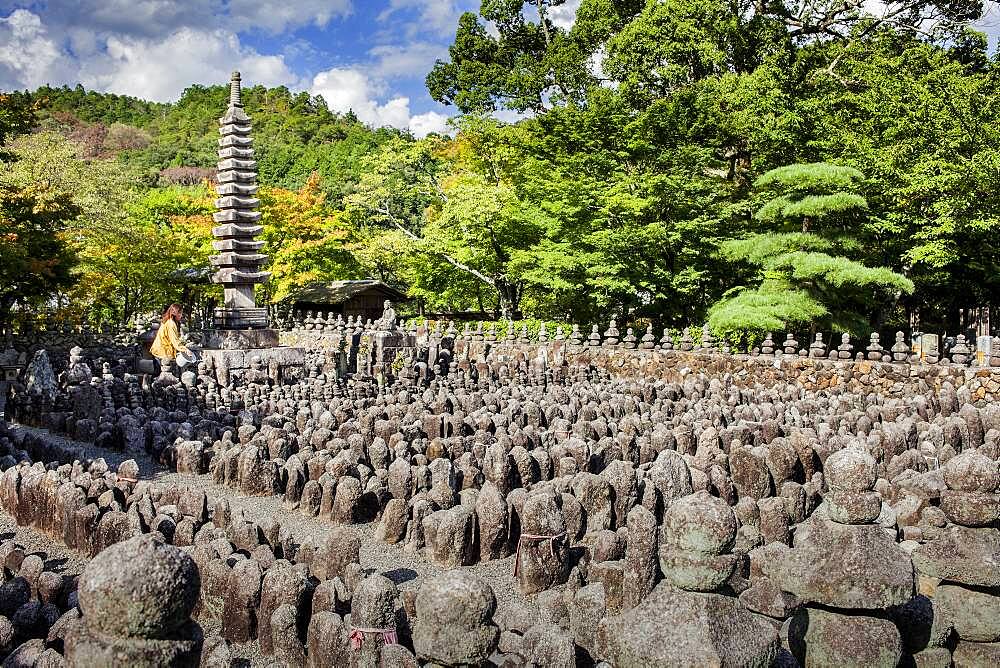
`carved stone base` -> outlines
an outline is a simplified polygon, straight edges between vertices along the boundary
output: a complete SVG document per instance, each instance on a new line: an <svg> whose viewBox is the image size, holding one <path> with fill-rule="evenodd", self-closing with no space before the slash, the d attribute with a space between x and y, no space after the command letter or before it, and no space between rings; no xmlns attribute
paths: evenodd
<svg viewBox="0 0 1000 668"><path fill-rule="evenodd" d="M196 623L190 622L178 631L176 640L161 640L119 637L107 637L90 632L82 622L66 639L65 645L67 664L74 666L106 666L110 667L125 666L147 668L166 666L189 666L198 664L203 640L203 632Z"/></svg>
<svg viewBox="0 0 1000 668"><path fill-rule="evenodd" d="M271 329L213 329L202 332L202 348L207 349L234 350L262 349L275 347L279 345L277 330Z"/></svg>
<svg viewBox="0 0 1000 668"><path fill-rule="evenodd" d="M214 369L217 380L222 385L227 385L234 380L240 380L248 382L260 382L267 378L276 382L281 382L283 378L296 377L304 372L305 352L304 348L282 347L254 348L242 350L220 349L202 349L202 359Z"/></svg>
<svg viewBox="0 0 1000 668"><path fill-rule="evenodd" d="M268 324L268 317L266 308L216 308L214 314L215 327L238 330L253 328L266 328Z"/></svg>

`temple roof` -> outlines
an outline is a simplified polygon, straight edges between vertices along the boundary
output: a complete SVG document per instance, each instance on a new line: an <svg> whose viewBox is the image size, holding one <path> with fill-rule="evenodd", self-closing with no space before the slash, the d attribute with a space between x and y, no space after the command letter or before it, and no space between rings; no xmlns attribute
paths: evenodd
<svg viewBox="0 0 1000 668"><path fill-rule="evenodd" d="M369 279L362 280L348 280L310 283L289 293L281 302L299 302L319 304L339 304L347 301L353 297L366 292L371 292L396 302L401 302L409 299L405 294L380 281Z"/></svg>

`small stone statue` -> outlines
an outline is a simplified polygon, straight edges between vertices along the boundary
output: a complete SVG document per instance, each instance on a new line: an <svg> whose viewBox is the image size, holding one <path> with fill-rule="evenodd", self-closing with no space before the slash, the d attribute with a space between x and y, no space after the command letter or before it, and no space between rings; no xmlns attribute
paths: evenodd
<svg viewBox="0 0 1000 668"><path fill-rule="evenodd" d="M681 351L689 352L694 349L694 342L690 334L689 328L685 327L683 331L679 346Z"/></svg>
<svg viewBox="0 0 1000 668"><path fill-rule="evenodd" d="M626 335L622 342L624 348L630 350L637 348L637 340L635 336L632 328L627 328Z"/></svg>
<svg viewBox="0 0 1000 668"><path fill-rule="evenodd" d="M906 362L909 358L911 350L909 345L907 345L904 339L904 333L900 331L897 331L895 337L895 342L891 349L892 357L893 361L899 363Z"/></svg>
<svg viewBox="0 0 1000 668"><path fill-rule="evenodd" d="M841 336L841 344L838 348L838 358L844 360L848 360L852 358L853 354L853 346L850 341L850 335L844 332Z"/></svg>
<svg viewBox="0 0 1000 668"><path fill-rule="evenodd" d="M75 385L90 382L92 375L92 371L87 363L84 361L82 348L75 346L70 350L69 359L69 365L66 377L67 384Z"/></svg>
<svg viewBox="0 0 1000 668"><path fill-rule="evenodd" d="M760 355L771 356L774 352L774 343L771 332L766 332L765 338L761 344L760 349Z"/></svg>
<svg viewBox="0 0 1000 668"><path fill-rule="evenodd" d="M967 364L971 358L971 351L966 341L966 337L960 333L956 338L956 341L950 352L951 356L951 361L956 364L963 365Z"/></svg>
<svg viewBox="0 0 1000 668"><path fill-rule="evenodd" d="M613 318L610 322L609 327L604 334L604 345L609 346L616 346L619 342L620 333L616 326L616 322Z"/></svg>
<svg viewBox="0 0 1000 668"><path fill-rule="evenodd" d="M717 340L712 333L707 323L703 325L702 332L702 337L701 348L703 351L710 352L716 350L717 346Z"/></svg>
<svg viewBox="0 0 1000 668"><path fill-rule="evenodd" d="M826 356L826 345L823 339L822 333L817 333L814 341L810 347L809 356L813 358L822 358Z"/></svg>
<svg viewBox="0 0 1000 668"><path fill-rule="evenodd" d="M880 336L877 332L873 332L870 337L870 343L867 349L867 359L873 361L877 361L881 360L884 353L884 350L880 343Z"/></svg>
<svg viewBox="0 0 1000 668"><path fill-rule="evenodd" d="M673 350L674 346L672 337L668 329L664 328L662 337L659 342L659 347L663 350Z"/></svg>
<svg viewBox="0 0 1000 668"><path fill-rule="evenodd" d="M397 327L397 316L395 310L393 309L391 301L388 299L384 301L383 308L383 313L377 324L380 331L396 332Z"/></svg>
<svg viewBox="0 0 1000 668"><path fill-rule="evenodd" d="M600 336L598 325L594 324L592 330L592 331L588 339L588 345L592 347L601 345L601 334Z"/></svg>
<svg viewBox="0 0 1000 668"><path fill-rule="evenodd" d="M640 349L651 350L655 347L656 341L653 331L652 324L649 324L641 340Z"/></svg>
<svg viewBox="0 0 1000 668"><path fill-rule="evenodd" d="M786 339L783 344L784 353L787 355L796 355L799 349L799 342L794 337L792 333L788 332L786 335Z"/></svg>

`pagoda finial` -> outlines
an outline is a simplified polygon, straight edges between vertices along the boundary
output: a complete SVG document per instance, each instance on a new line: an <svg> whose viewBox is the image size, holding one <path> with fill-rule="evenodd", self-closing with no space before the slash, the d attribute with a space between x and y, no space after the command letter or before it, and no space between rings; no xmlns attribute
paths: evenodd
<svg viewBox="0 0 1000 668"><path fill-rule="evenodd" d="M243 106L241 99L241 77L239 71L234 71L231 76L230 91L230 101L229 106L242 108Z"/></svg>

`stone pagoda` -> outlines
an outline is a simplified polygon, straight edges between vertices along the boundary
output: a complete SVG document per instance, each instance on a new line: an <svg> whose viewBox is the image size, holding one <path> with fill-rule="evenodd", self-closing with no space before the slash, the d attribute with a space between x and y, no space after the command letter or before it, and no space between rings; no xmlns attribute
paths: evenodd
<svg viewBox="0 0 1000 668"><path fill-rule="evenodd" d="M224 286L224 304L214 312L214 327L203 332L204 355L217 370L224 369L237 375L254 364L262 365L278 376L280 368L301 365L303 357L302 349L279 346L278 332L268 326L268 309L256 306L255 287L269 280L270 273L264 270L268 257L260 252L265 242L256 239L263 229L257 200L256 167L252 145L250 118L243 109L240 72L234 72L231 77L229 102L225 114L220 118L216 209L213 248L218 253L210 258L214 271L211 281Z"/></svg>
<svg viewBox="0 0 1000 668"><path fill-rule="evenodd" d="M213 217L215 223L213 248L220 253L211 257L211 261L216 270L211 281L224 285L224 306L215 310L215 325L218 330L245 330L266 329L268 324L266 309L257 307L255 301L255 286L268 280L270 273L262 270L268 258L259 252L264 244L255 238L264 228L259 224L261 215L256 209L259 201L256 197L256 166L252 144L250 120L244 110L241 98L241 81L239 72L233 72L230 84L230 97L227 111L220 121L219 159L216 191L219 197L214 203L218 210Z"/></svg>

